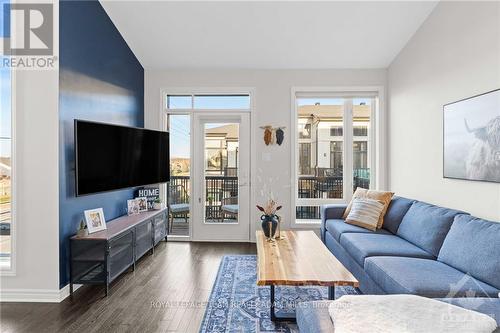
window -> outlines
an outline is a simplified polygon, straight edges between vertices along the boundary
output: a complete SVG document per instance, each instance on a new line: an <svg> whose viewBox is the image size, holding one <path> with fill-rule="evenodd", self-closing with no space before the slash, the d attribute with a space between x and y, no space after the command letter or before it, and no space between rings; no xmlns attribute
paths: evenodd
<svg viewBox="0 0 500 333"><path fill-rule="evenodd" d="M231 110L240 109L250 109L250 95L194 95L193 101L194 109L233 109Z"/></svg>
<svg viewBox="0 0 500 333"><path fill-rule="evenodd" d="M192 109L203 110L250 110L250 95L246 94L240 95L214 95L197 94L193 95L167 95L166 102L167 109L174 110Z"/></svg>
<svg viewBox="0 0 500 333"><path fill-rule="evenodd" d="M0 270L11 270L12 242L12 163L12 119L11 96L11 75L10 68L0 68L0 105L1 109L0 120Z"/></svg>
<svg viewBox="0 0 500 333"><path fill-rule="evenodd" d="M167 97L167 109L191 109L192 107L192 96L188 95L187 96L179 95L180 96L175 95L171 95Z"/></svg>
<svg viewBox="0 0 500 333"><path fill-rule="evenodd" d="M341 141L331 141L330 144L330 165L333 170L333 175L336 174L341 176L342 175L343 165L343 142Z"/></svg>
<svg viewBox="0 0 500 333"><path fill-rule="evenodd" d="M309 143L299 143L299 164L300 168L299 173L302 175L308 175L310 174L312 169L311 152L311 144Z"/></svg>
<svg viewBox="0 0 500 333"><path fill-rule="evenodd" d="M342 140L344 109L344 99L319 98L298 98L297 102L298 108L298 133L304 128L299 124L309 124L310 139L305 141L298 136L299 145L298 174L297 185L298 183L297 196L304 199L335 198L342 198L342 191L339 191L338 185L342 186L343 163ZM316 215L317 209L305 207L297 211L297 216ZM334 135L335 139L332 139L332 132Z"/></svg>
<svg viewBox="0 0 500 333"><path fill-rule="evenodd" d="M238 223L238 214L226 214L226 205L237 205L239 198L239 168L238 155L240 132L240 123L217 123L207 122L203 124L204 128L204 140L205 168L204 172L205 184L204 188L205 198L204 219L205 223L218 223L223 222Z"/></svg>
<svg viewBox="0 0 500 333"><path fill-rule="evenodd" d="M311 137L311 125L310 123L306 123L300 124L299 122L298 134L299 132L299 139L310 139Z"/></svg>
<svg viewBox="0 0 500 333"><path fill-rule="evenodd" d="M343 137L343 127L341 126L335 126L330 129L330 136L336 137L337 136L341 137L342 135Z"/></svg>
<svg viewBox="0 0 500 333"><path fill-rule="evenodd" d="M168 206L176 205L180 205L185 208L177 214L172 214L172 219L168 225L168 234L172 236L177 236L184 237L189 236L189 227L191 212L189 207L192 186L190 177L191 171L191 118L189 114L168 114L166 118L165 129L169 131L170 135L170 181L167 185L166 197Z"/></svg>
<svg viewBox="0 0 500 333"><path fill-rule="evenodd" d="M222 175L224 170L227 166L227 151L224 144L225 138L223 137L207 137L205 141L205 169L207 173L211 174L215 174Z"/></svg>
<svg viewBox="0 0 500 333"><path fill-rule="evenodd" d="M296 211L296 223L312 223L320 218L319 205L335 202L347 202L352 196L353 191L358 187L370 188L372 174L371 133L373 116L376 103L376 95L360 98L348 96L340 96L329 97L326 93L321 93L316 96L312 93L296 93L295 97L296 105L296 141L296 190L294 191Z"/></svg>
<svg viewBox="0 0 500 333"><path fill-rule="evenodd" d="M354 168L355 170L364 169L368 168L368 163L367 152L368 150L366 141L355 141L353 144L353 154Z"/></svg>
<svg viewBox="0 0 500 333"><path fill-rule="evenodd" d="M354 102L353 109L353 190L359 187L369 189L370 187L370 151L369 146L370 140L369 138L371 125L372 103L368 100L359 100Z"/></svg>
<svg viewBox="0 0 500 333"><path fill-rule="evenodd" d="M367 136L368 132L368 127L366 126L356 126L353 128L353 132L354 136Z"/></svg>

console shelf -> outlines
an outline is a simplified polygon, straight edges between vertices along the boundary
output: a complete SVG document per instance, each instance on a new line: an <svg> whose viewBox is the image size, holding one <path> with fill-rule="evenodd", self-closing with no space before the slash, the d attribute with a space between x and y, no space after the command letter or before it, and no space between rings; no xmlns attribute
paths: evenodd
<svg viewBox="0 0 500 333"><path fill-rule="evenodd" d="M135 264L137 260L150 250L153 254L155 245L163 239L167 241L167 209L151 211L131 216L123 216L108 222L106 230L86 235L76 235L70 238L71 261L70 266L70 292L73 293L73 284L105 284L105 294L109 293L109 284L129 268L135 269Z"/></svg>
<svg viewBox="0 0 500 333"><path fill-rule="evenodd" d="M95 248L91 248L87 251L83 252L80 254L74 257L72 257L72 261L87 262L103 262L105 259L105 254L102 250L102 249L98 247L93 247Z"/></svg>

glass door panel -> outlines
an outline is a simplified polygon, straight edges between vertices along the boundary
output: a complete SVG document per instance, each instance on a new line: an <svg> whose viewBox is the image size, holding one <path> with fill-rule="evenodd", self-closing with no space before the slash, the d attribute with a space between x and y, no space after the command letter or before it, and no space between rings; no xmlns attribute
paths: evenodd
<svg viewBox="0 0 500 333"><path fill-rule="evenodd" d="M249 205L250 197L249 179L250 175L250 117L248 113L233 112L225 114L204 112L201 114L194 114L194 121L193 128L194 132L193 177L193 211L192 240L199 241L247 241L250 236L250 209Z"/></svg>
<svg viewBox="0 0 500 333"><path fill-rule="evenodd" d="M239 123L204 123L204 163L205 211L205 223L238 223L238 190L239 186L238 179Z"/></svg>
<svg viewBox="0 0 500 333"><path fill-rule="evenodd" d="M370 189L371 165L371 127L371 117L373 109L374 101L372 98L360 98L356 99L353 99L353 192L359 187L367 189Z"/></svg>
<svg viewBox="0 0 500 333"><path fill-rule="evenodd" d="M315 200L328 199L343 199L343 194L344 144L344 108L345 100L341 98L297 98L298 117L297 122L298 126L297 177L297 196L299 200L296 209L296 219L305 220L314 220L319 219L319 206L315 203L309 203Z"/></svg>
<svg viewBox="0 0 500 333"><path fill-rule="evenodd" d="M168 234L174 236L190 236L189 228L190 218L191 178L191 151L190 147L191 141L191 120L190 115L167 114L167 129L170 134L170 181L167 186L167 203L169 212L168 229Z"/></svg>

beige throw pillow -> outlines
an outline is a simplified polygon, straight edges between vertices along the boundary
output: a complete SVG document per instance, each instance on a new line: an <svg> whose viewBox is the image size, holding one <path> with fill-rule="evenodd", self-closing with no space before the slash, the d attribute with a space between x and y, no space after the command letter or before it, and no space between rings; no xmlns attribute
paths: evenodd
<svg viewBox="0 0 500 333"><path fill-rule="evenodd" d="M358 187L353 195L351 202L346 209L342 218L346 219L351 209L352 203L354 199L359 198L366 198L375 200L379 201L385 205L380 215L379 220L377 225L377 229L382 228L385 214L394 194L393 192L379 191L363 189Z"/></svg>
<svg viewBox="0 0 500 333"><path fill-rule="evenodd" d="M353 199L350 211L346 219L346 223L362 227L369 230L376 231L380 215L385 205L381 202L376 200L364 198L357 198Z"/></svg>

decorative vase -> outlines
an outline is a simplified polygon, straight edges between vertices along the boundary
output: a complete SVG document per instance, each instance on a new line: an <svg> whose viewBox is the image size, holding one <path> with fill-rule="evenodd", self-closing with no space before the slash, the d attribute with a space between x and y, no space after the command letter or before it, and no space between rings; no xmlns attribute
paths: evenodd
<svg viewBox="0 0 500 333"><path fill-rule="evenodd" d="M282 239L281 234L281 217L276 215L278 223L277 230L277 234L275 235L275 239L277 240Z"/></svg>
<svg viewBox="0 0 500 333"><path fill-rule="evenodd" d="M278 222L275 215L262 215L261 218L262 224L261 224L264 235L268 238L273 238L276 232L278 226Z"/></svg>
<svg viewBox="0 0 500 333"><path fill-rule="evenodd" d="M88 235L88 229L79 229L77 232L77 236L80 237L82 237Z"/></svg>
<svg viewBox="0 0 500 333"><path fill-rule="evenodd" d="M156 210L160 210L162 207L161 203L154 202L153 205L153 209Z"/></svg>

